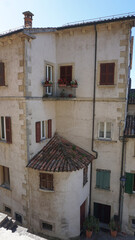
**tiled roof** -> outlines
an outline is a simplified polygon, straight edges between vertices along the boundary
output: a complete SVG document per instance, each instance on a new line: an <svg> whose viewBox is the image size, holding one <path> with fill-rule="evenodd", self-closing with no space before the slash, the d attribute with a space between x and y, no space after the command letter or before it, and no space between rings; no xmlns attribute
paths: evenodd
<svg viewBox="0 0 135 240"><path fill-rule="evenodd" d="M135 136L135 115L128 115L126 119L126 123L125 134L123 134L127 137L131 137L134 138Z"/></svg>
<svg viewBox="0 0 135 240"><path fill-rule="evenodd" d="M129 90L129 94L128 103L131 104L135 104L135 89L131 89Z"/></svg>
<svg viewBox="0 0 135 240"><path fill-rule="evenodd" d="M69 172L78 170L83 168L89 165L90 163L94 158L94 156L89 153L81 148L73 144L57 134L55 134L53 138L48 142L46 146L44 146L42 150L35 155L30 161L27 166L27 167L43 171L62 172Z"/></svg>

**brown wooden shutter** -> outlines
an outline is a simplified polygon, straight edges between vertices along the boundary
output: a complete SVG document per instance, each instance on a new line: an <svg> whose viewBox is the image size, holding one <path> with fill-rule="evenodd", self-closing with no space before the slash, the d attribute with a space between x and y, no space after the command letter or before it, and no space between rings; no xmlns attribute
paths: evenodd
<svg viewBox="0 0 135 240"><path fill-rule="evenodd" d="M5 70L4 63L0 62L0 86L4 86L5 84Z"/></svg>
<svg viewBox="0 0 135 240"><path fill-rule="evenodd" d="M115 63L106 63L104 64L100 64L100 85L113 85L114 83L114 75Z"/></svg>
<svg viewBox="0 0 135 240"><path fill-rule="evenodd" d="M12 137L11 124L11 117L5 117L6 123L6 139L7 143L12 143Z"/></svg>
<svg viewBox="0 0 135 240"><path fill-rule="evenodd" d="M52 119L49 119L48 122L48 138L51 138L52 136Z"/></svg>
<svg viewBox="0 0 135 240"><path fill-rule="evenodd" d="M72 66L61 66L60 69L60 78L62 79L66 79L67 86L68 85L70 85L70 83L72 80Z"/></svg>
<svg viewBox="0 0 135 240"><path fill-rule="evenodd" d="M36 141L37 143L40 142L41 138L41 123L40 122L36 122Z"/></svg>

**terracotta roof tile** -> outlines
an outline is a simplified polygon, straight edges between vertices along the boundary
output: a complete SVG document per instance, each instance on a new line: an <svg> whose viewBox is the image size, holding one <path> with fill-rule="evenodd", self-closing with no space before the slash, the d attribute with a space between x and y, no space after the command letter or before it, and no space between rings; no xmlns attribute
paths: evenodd
<svg viewBox="0 0 135 240"><path fill-rule="evenodd" d="M62 172L69 172L78 170L83 168L89 165L90 163L94 158L94 156L89 153L81 148L73 144L57 134L55 134L55 136L48 142L46 146L44 146L42 150L35 155L30 161L27 166L27 167L43 171Z"/></svg>
<svg viewBox="0 0 135 240"><path fill-rule="evenodd" d="M126 120L125 134L123 134L127 137L135 137L135 115L128 115L126 119Z"/></svg>

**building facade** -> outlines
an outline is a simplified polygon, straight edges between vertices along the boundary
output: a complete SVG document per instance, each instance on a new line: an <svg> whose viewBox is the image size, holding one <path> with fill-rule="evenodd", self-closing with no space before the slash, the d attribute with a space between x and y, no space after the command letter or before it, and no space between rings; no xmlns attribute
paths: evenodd
<svg viewBox="0 0 135 240"><path fill-rule="evenodd" d="M129 226L135 216L126 203L128 197L121 186L120 177L127 172L135 169L130 150L131 146L127 144L128 163L130 167L124 170L122 166L122 156L123 142L122 138L126 121L128 92L132 54L132 44L131 29L134 25L135 16L129 16L118 18L72 25L56 28L32 28L32 20L33 14L25 11L25 28L1 35L0 36L0 118L1 130L0 153L0 211L8 213L21 224L28 227L32 231L39 234L52 236L62 239L68 239L79 236L84 220L89 212L97 217L104 226L108 224L112 217L120 218L123 230L134 234L134 229ZM56 131L58 135L55 146ZM134 195L132 195L132 205L134 201ZM55 152L56 148L60 151Z"/></svg>

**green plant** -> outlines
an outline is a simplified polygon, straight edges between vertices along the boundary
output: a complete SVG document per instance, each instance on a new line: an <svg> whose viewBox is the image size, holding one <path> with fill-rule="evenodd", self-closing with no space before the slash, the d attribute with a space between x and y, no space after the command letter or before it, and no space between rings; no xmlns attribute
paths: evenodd
<svg viewBox="0 0 135 240"><path fill-rule="evenodd" d="M115 218L112 218L109 224L110 229L113 231L118 231L119 227L119 223L118 222L113 219Z"/></svg>
<svg viewBox="0 0 135 240"><path fill-rule="evenodd" d="M93 216L88 216L85 220L84 225L84 229L89 231L93 231L97 233L99 230L99 220Z"/></svg>

